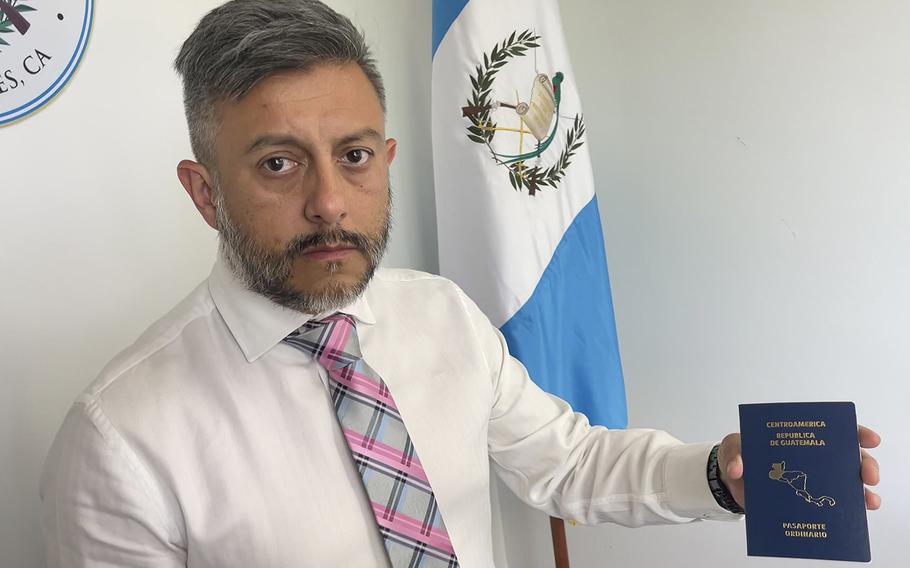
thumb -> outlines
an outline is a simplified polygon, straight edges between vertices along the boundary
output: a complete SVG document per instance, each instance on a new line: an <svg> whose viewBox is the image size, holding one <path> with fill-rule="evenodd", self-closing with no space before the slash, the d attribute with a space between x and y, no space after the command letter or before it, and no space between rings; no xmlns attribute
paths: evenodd
<svg viewBox="0 0 910 568"><path fill-rule="evenodd" d="M744 468L741 454L737 453L725 466L725 471L727 479L734 480L742 479Z"/></svg>

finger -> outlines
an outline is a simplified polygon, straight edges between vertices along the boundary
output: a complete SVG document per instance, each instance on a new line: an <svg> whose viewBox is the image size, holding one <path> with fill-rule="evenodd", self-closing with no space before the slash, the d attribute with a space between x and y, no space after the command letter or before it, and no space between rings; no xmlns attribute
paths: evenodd
<svg viewBox="0 0 910 568"><path fill-rule="evenodd" d="M741 437L737 432L724 437L719 448L718 457L722 473L722 477L725 481L735 479L741 478L743 474L742 470L741 445Z"/></svg>
<svg viewBox="0 0 910 568"><path fill-rule="evenodd" d="M867 510L876 510L880 508L881 504L881 498L878 494L867 488L865 490L865 502Z"/></svg>
<svg viewBox="0 0 910 568"><path fill-rule="evenodd" d="M876 432L864 426L860 425L858 428L858 434L860 446L864 448L875 448L881 443L881 437Z"/></svg>
<svg viewBox="0 0 910 568"><path fill-rule="evenodd" d="M870 455L864 450L862 450L861 465L861 477L865 485L877 485L880 480L880 476L879 465L876 459Z"/></svg>
<svg viewBox="0 0 910 568"><path fill-rule="evenodd" d="M727 478L731 480L737 480L742 478L744 469L741 453L737 453L726 465L725 469Z"/></svg>

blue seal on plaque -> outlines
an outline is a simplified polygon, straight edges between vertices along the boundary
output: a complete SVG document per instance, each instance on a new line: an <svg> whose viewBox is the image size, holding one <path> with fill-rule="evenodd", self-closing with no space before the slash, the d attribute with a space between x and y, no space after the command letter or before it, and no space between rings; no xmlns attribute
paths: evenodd
<svg viewBox="0 0 910 568"><path fill-rule="evenodd" d="M76 70L84 54L92 28L94 0L0 0L0 126L22 119L47 104L62 91Z"/></svg>

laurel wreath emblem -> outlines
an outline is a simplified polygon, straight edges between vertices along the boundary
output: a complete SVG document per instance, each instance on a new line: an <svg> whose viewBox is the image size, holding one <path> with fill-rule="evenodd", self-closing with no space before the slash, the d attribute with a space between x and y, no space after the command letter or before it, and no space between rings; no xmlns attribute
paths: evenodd
<svg viewBox="0 0 910 568"><path fill-rule="evenodd" d="M529 166L523 161L507 164L498 158L491 145L495 135L496 122L492 120L490 109L467 117L471 122L467 129L467 136L472 142L485 145L497 162L509 170L509 182L516 191L526 188L532 197L541 188L556 188L571 163L571 158L583 144L581 138L586 131L582 115L576 113L572 127L567 131L564 149L554 164L545 168L538 165ZM471 97L467 102L469 106L486 108L491 106L490 97L495 77L511 58L524 56L528 50L539 47L540 36L528 29L520 33L513 31L511 35L495 45L491 51L483 54L483 63L476 66L475 73L470 76L472 87Z"/></svg>
<svg viewBox="0 0 910 568"><path fill-rule="evenodd" d="M10 33L16 31L13 27L13 22L7 17L5 13L0 12L0 34ZM37 11L36 9L17 0L7 0L7 4L15 11L21 13ZM11 45L0 36L0 46L8 46Z"/></svg>

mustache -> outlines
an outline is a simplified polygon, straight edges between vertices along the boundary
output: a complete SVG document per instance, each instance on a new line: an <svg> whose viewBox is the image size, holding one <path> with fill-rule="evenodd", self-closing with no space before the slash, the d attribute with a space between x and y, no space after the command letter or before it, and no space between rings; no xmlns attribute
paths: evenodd
<svg viewBox="0 0 910 568"><path fill-rule="evenodd" d="M306 250L314 247L343 244L351 246L365 253L370 245L370 241L368 237L360 233L339 228L328 231L314 233L307 235L298 235L287 245L286 254L287 258L292 258L302 255Z"/></svg>

